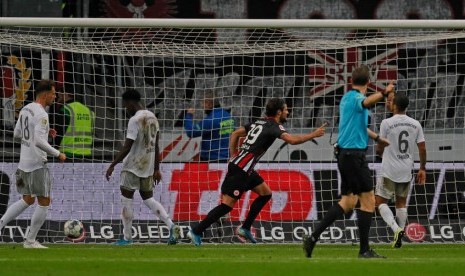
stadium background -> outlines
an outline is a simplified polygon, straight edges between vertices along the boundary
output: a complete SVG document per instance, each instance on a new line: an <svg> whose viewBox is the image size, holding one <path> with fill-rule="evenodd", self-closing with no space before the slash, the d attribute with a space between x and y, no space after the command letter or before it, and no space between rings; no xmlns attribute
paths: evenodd
<svg viewBox="0 0 465 276"><path fill-rule="evenodd" d="M180 138L179 145L164 153L165 162L186 162L195 154L196 140L189 140L182 136L182 121L185 108L194 102L200 102L201 98L195 91L196 86L209 86L208 80L215 76L218 81L227 83L232 73L247 75L236 86L222 92L223 105L231 109L233 114L241 114L237 123L241 124L261 115L260 107L273 93L271 88L278 83L291 99L293 115L287 126L292 129L309 128L319 125L323 121L329 121L331 126L336 125L334 108L347 86L330 91L319 91L320 84L328 82L329 77L322 82L311 82L320 66L307 67L318 59L319 54L299 53L284 53L278 58L266 54L233 58L191 60L173 59L169 70L162 69L146 72L139 66L127 66L123 84L128 87L145 87L146 106L155 110L165 134L163 148ZM410 3L401 0L391 1L232 1L228 4L213 0L197 1L186 0L170 1L71 1L62 5L61 1L38 1L29 9L23 9L17 1L3 1L1 8L2 16L112 17L247 18L384 19L464 19L463 1L436 1L432 0ZM463 90L465 79L465 66L461 62L465 57L458 49L464 47L463 42L457 41L441 48L405 49L391 53L389 47L378 47L376 52L365 49L348 49L342 53L327 53L335 63L342 64L345 56L357 51L364 51L363 60L351 59L345 66L352 67L378 56L395 55L403 62L398 62L395 69L389 64L381 64L385 69L378 79L388 80L394 75L399 78L399 89L425 91L414 95L427 95L438 100L429 101L422 97L411 98L416 113L411 115L422 123L430 137L438 131L464 129L465 97ZM68 53L53 52L46 55L49 62L44 68L44 52L27 51L2 47L1 57L2 77L0 96L2 100L1 116L4 156L0 205L4 208L11 190L14 199L14 191L10 187L15 158L12 149L11 129L17 112L22 106L11 102L14 97L30 97L29 86L19 92L13 88L19 80L22 62L32 71L32 79L39 79L46 72L60 83L77 80L77 84L68 87L78 94L87 95L86 103L91 106L98 106L99 99L116 94L116 87L115 70L115 61L109 57L94 56L95 64L89 69L95 74L80 74L68 60L79 60L79 56ZM410 206L417 206L410 210L420 220L434 219L434 227L426 229L426 240L464 240L464 225L453 222L465 213L464 204L465 178L463 169L450 168L446 169L429 166L428 183L444 182L443 190L435 190L434 184L416 188ZM319 205L316 213L310 213L303 219L318 218L332 204L331 200L337 197L337 180L335 168L328 165L312 173L312 188L317 193L311 202ZM103 161L110 159L115 149L119 147L123 137L121 131L103 128L103 125L115 125L116 114L104 109L97 109L96 160ZM428 144L428 149L438 147L429 156L432 161L463 162L463 152L452 150L454 140L459 139L454 131L445 140L451 141L451 145ZM292 160L288 151L265 156L264 161L331 161L331 154L316 157L312 153L312 144L291 149L296 152L306 152L307 159ZM135 65L157 63L152 68L162 68L166 61L127 57L124 64ZM174 169L165 178L180 177L179 182L188 180L190 176L184 176L178 171L196 171L195 167L173 165ZM176 203L171 203L169 209L174 216L185 215L194 220L201 215L194 208L176 212ZM242 108L236 101L238 95L251 97L254 105ZM375 108L373 120L375 126L383 117L383 105ZM182 93L184 101L176 101L162 94L167 93ZM457 66L449 67L441 66L449 56L455 58ZM431 218L430 206L436 201L438 213ZM407 76L411 79L421 79L426 81L414 82L401 81ZM314 100L311 108L302 108L307 105L306 98ZM424 64L432 65L436 70L421 69ZM255 84L263 86L260 90L246 88ZM347 76L334 72L339 77L347 84ZM165 194L173 188L164 187L160 194ZM427 53L438 57L433 60L425 57ZM188 76L172 82L173 76ZM108 104L112 107L116 106L116 102L109 100ZM205 174L217 171L203 168ZM87 187L81 186L78 192L85 192ZM299 220L303 217L290 217L289 220ZM306 170L299 168L297 164L296 171L301 172ZM211 37L199 38L209 42ZM192 190L202 190L195 186L191 186ZM48 229L55 228L51 221ZM158 91L156 95L150 95L154 90ZM13 238L21 238L17 233ZM113 232L118 233L117 225ZM165 90L156 90L164 86ZM218 187L209 187L214 191ZM219 171L224 171L220 164Z"/></svg>

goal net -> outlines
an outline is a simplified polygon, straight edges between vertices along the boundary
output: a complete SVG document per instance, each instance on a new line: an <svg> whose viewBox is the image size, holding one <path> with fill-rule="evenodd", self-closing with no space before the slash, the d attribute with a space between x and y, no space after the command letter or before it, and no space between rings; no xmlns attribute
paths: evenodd
<svg viewBox="0 0 465 276"><path fill-rule="evenodd" d="M253 232L260 242L300 242L303 235L310 233L325 213L340 197L340 179L332 151L338 132L339 101L350 86L349 76L354 68L362 64L370 66L372 80L368 93L384 89L390 80L396 80L396 90L406 92L411 102L407 114L420 122L425 130L428 157L426 186L416 185L413 180L408 196L408 220L406 228L408 241L453 242L465 240L465 144L463 139L465 100L465 26L462 21L448 22L421 21L255 20L16 19L1 18L0 23L1 108L0 215L21 197L16 190L15 173L19 159L19 145L13 139L13 129L20 109L32 100L34 83L43 78L54 79L59 90L64 90L95 112L92 154L84 158L72 158L62 165L51 157L48 164L53 178L52 203L48 217L38 236L41 242L66 242L63 232L64 221L77 219L83 222L86 232L85 242L110 243L121 237L122 231L119 183L120 163L109 182L104 177L111 160L122 147L128 118L121 102L121 94L129 88L141 92L143 104L157 115L161 129L160 138L162 182L154 187L154 198L161 202L175 223L182 227L181 242L188 242L186 232L219 203L221 184L227 170L226 161L199 161L202 137L188 137L184 128L187 109L194 108L193 117L196 122L204 119L203 99L207 93L213 93L216 103L229 112L236 128L263 116L265 103L272 97L284 98L291 113L285 127L291 133L306 133L328 121L327 134L313 142L292 146L278 139L262 158L256 169L273 191L273 197L253 223ZM166 243L169 229L149 211L136 193L134 199L133 237L136 242ZM219 242L241 242L234 233L244 220L256 194L247 192L231 213L207 230L204 241ZM358 239L356 214L351 213L331 226L321 237L323 242L351 243ZM1 241L6 242L21 242L28 228L34 207L30 207L2 230ZM371 242L391 242L393 233L377 213L370 235ZM370 109L370 128L378 132L381 121L390 116L383 102ZM376 157L371 140L367 155L376 182L381 174L380 159ZM51 109L50 117L56 116L55 109ZM390 206L395 214L394 202Z"/></svg>

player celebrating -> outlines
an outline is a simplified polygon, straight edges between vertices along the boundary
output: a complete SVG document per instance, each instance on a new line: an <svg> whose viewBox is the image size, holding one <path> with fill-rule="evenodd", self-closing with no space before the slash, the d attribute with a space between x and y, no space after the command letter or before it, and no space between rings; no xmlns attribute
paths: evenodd
<svg viewBox="0 0 465 276"><path fill-rule="evenodd" d="M259 213L272 196L272 192L269 186L265 183L263 179L253 168L270 146L271 146L277 137L293 145L300 144L317 137L323 136L325 132L325 124L311 133L300 135L292 135L288 133L283 126L282 123L286 122L289 112L286 104L284 100L279 98L272 98L266 105L266 118L260 119L239 128L232 133L230 140L230 155L233 156L229 162L228 167L228 171L221 188L222 197L221 204L211 210L206 217L196 226L189 231L188 236L196 246L201 245L201 236L206 229L220 218L231 211L244 192L251 190L259 195L254 201L251 206L246 219L241 228L237 231L239 235L253 243L257 242L250 231L252 224ZM239 137L246 137L240 148L239 152L237 152Z"/></svg>
<svg viewBox="0 0 465 276"><path fill-rule="evenodd" d="M113 173L115 165L123 160L123 166L120 177L121 181L120 188L121 192L123 232L124 237L115 243L119 245L125 245L132 244L132 236L131 232L133 217L133 209L132 205L134 192L138 190L145 205L169 227L170 233L168 244L177 244L180 232L180 228L174 224L161 204L153 198L153 187L155 183L161 180L161 174L159 168L160 159L159 150L159 127L158 120L152 112L145 110L140 101L141 95L135 90L128 90L122 95L123 101L123 105L132 117L129 120L126 138L123 147L112 162L106 173L107 181Z"/></svg>
<svg viewBox="0 0 465 276"><path fill-rule="evenodd" d="M66 159L65 155L52 147L47 141L50 134L53 138L56 134L55 130L49 128L49 117L44 108L53 104L56 97L55 92L55 85L53 81L49 80L40 80L35 90L35 102L26 105L21 111L14 130L14 138L21 141L21 148L20 159L16 176L17 192L23 195L23 198L11 205L0 220L0 230L9 222L14 219L35 202L35 198L37 197L38 204L32 216L29 231L23 244L23 248L47 248L39 243L36 239L39 230L43 224L46 218L51 200L50 198L51 180L47 165L47 154L57 157L62 163Z"/></svg>
<svg viewBox="0 0 465 276"><path fill-rule="evenodd" d="M378 144L377 148L377 152L382 157L382 166L383 176L382 181L377 184L376 191L376 205L380 214L386 223L390 226L394 233L394 238L393 247L398 248L402 247L402 239L405 234L404 229L407 218L407 214L406 201L412 176L413 160L413 152L412 145L416 144L419 150L420 166L417 176L418 183L422 185L425 184L426 175L425 171L426 157L426 148L424 134L421 124L416 120L406 115L405 111L409 104L409 100L407 96L403 94L396 94L391 105L391 110L394 115L390 118L382 121L380 129L380 135L388 139L391 145L385 149L383 145ZM391 210L386 203L395 196L396 201L395 203L396 209L396 220Z"/></svg>

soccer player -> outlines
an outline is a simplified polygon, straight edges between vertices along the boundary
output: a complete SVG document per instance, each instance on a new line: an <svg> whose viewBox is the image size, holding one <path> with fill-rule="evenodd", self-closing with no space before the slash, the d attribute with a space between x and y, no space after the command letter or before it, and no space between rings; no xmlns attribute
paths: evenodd
<svg viewBox="0 0 465 276"><path fill-rule="evenodd" d="M330 208L313 232L310 236L305 236L303 240L303 246L307 257L310 258L314 248L322 232L337 219L354 209L357 203L360 202L360 208L357 216L360 239L360 245L359 258L384 258L371 249L369 245L369 232L373 215L375 210L375 199L373 189L373 179L366 160L366 151L368 144L368 137L372 135L367 131L368 121L368 108L373 106L387 96L389 92L393 90L394 86L393 81L389 84L384 92L378 92L373 94L368 97L365 96L370 82L370 72L367 66L363 65L352 71L352 89L343 96L340 103L340 114L338 144L339 148L338 161L338 167L341 177L341 200ZM377 135L375 139L379 143L384 141Z"/></svg>
<svg viewBox="0 0 465 276"><path fill-rule="evenodd" d="M52 184L47 164L47 154L57 157L61 163L66 160L66 156L55 149L48 143L48 136L56 136L56 131L49 128L49 118L45 108L53 103L56 97L55 92L55 85L53 81L49 80L42 80L37 83L35 90L35 101L25 106L20 112L19 117L14 130L14 138L21 141L20 159L16 176L16 183L18 193L22 194L22 198L10 206L0 220L0 230L9 222L25 211L29 206L35 203L36 197L38 204L32 216L29 231L23 244L23 248L47 248L39 243L36 239L39 230L43 224L46 218L51 200L50 195L51 184Z"/></svg>
<svg viewBox="0 0 465 276"><path fill-rule="evenodd" d="M123 225L123 238L116 242L117 245L125 245L132 244L132 233L133 209L132 204L135 190L139 190L140 195L145 205L170 228L170 233L168 244L177 244L180 231L180 227L174 224L161 204L153 198L153 185L162 179L159 167L160 160L159 149L159 124L157 119L153 113L145 109L140 102L141 97L138 91L134 90L128 90L122 94L122 101L123 105L130 116L126 137L123 147L112 162L106 173L107 181L113 173L115 167L119 162L123 161L123 165L120 177L120 183L122 210L121 216Z"/></svg>
<svg viewBox="0 0 465 276"><path fill-rule="evenodd" d="M376 205L381 216L394 233L394 240L392 246L399 249L402 245L402 239L405 234L404 229L407 218L407 214L406 201L412 176L412 170L414 162L412 145L416 144L419 152L420 166L417 176L417 182L421 185L425 185L426 174L425 170L426 158L426 148L424 134L421 124L416 120L406 115L406 109L409 104L409 100L406 95L398 93L394 97L391 107L393 113L393 117L383 120L381 124L380 135L387 138L390 142L390 146L386 148L378 143L377 152L382 157L382 167L383 177L381 182L378 182L376 189ZM396 218L390 208L386 203L395 196Z"/></svg>
<svg viewBox="0 0 465 276"><path fill-rule="evenodd" d="M203 220L189 231L188 236L196 246L201 245L201 237L204 231L221 217L229 213L233 208L235 204L241 197L244 192L251 190L259 195L254 201L251 206L246 219L241 227L238 231L238 234L253 243L257 242L250 230L252 224L259 213L272 196L272 192L269 186L265 183L263 179L254 169L255 165L277 138L281 139L293 145L300 144L317 137L323 136L325 132L325 124L311 133L300 135L292 135L288 133L282 125L287 119L289 111L284 100L280 98L274 98L269 100L266 105L265 118L259 119L252 123L240 127L232 133L229 147L231 156L233 156L228 163L228 172L222 184L221 191L222 195L221 204L211 210ZM245 139L237 153L239 137L245 137Z"/></svg>

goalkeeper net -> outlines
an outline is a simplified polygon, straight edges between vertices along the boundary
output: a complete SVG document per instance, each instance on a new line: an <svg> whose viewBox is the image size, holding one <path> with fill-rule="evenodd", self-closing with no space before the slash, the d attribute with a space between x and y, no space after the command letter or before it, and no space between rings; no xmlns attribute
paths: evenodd
<svg viewBox="0 0 465 276"><path fill-rule="evenodd" d="M156 114L161 127L162 182L155 186L154 197L161 202L175 223L182 227L181 240L187 242L187 231L219 203L221 183L227 171L227 163L218 161L200 162L197 157L201 147L201 137L188 137L183 127L187 109L194 108L194 121L201 121L205 115L202 104L206 91L213 91L218 104L231 113L237 127L263 116L265 102L272 97L284 98L291 112L285 127L291 133L306 133L326 122L330 124L325 136L298 146L291 146L278 139L262 158L256 169L273 191L273 197L253 223L253 233L262 242L299 242L304 234L309 234L325 213L340 197L340 180L330 144L336 141L340 99L350 87L349 77L353 69L363 63L369 66L372 76L368 93L383 90L390 80L397 80L397 91L406 92L410 100L408 115L419 121L425 130L428 156L426 186L416 185L413 180L408 197L407 237L409 241L448 242L464 241L465 229L465 145L463 140L465 96L465 34L463 21L445 22L440 21L236 20L31 19L1 18L0 22L1 110L0 215L21 197L16 191L15 178L20 146L13 139L13 129L20 109L32 100L33 84L41 78L54 79L59 87L95 112L94 140L91 155L85 158L75 158L63 164L50 159L49 167L53 178L52 203L46 222L39 233L39 241L64 242L63 225L69 219L81 219L86 230L86 242L111 242L121 237L119 174L122 165L117 166L110 182L105 179L105 172L114 156L122 147L128 120L121 102L121 94L128 89L135 89L142 93L144 106ZM133 237L138 242L167 242L169 229L149 211L136 192L134 202ZM256 195L248 191L229 214L207 230L206 239L215 242L241 242L235 234ZM356 214L351 212L322 234L322 242L354 242L358 237ZM34 209L30 207L2 230L1 240L5 242L22 242ZM376 214L370 236L373 242L390 242L393 233L380 216ZM383 102L370 109L370 128L377 132L381 121L389 116ZM380 160L374 155L372 140L368 149L370 168L378 182L381 174ZM56 109L51 109L50 117L55 116ZM395 213L395 205L390 201L389 205Z"/></svg>

